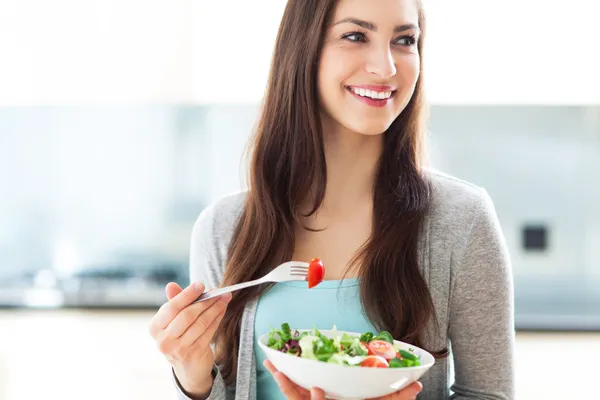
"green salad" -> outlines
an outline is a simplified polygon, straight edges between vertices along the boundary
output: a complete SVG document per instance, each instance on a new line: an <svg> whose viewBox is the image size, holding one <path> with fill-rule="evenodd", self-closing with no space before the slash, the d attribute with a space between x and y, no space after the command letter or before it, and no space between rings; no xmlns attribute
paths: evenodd
<svg viewBox="0 0 600 400"><path fill-rule="evenodd" d="M283 323L280 330L271 328L267 344L269 348L294 356L331 363L350 366L389 368L401 368L421 366L421 359L413 353L413 349L405 350L398 347L394 342L392 335L385 330L376 334L368 331L359 336L352 336L345 333L339 335L335 326L333 326L334 338L329 338L324 335L316 328L301 333L296 330L292 332L288 323Z"/></svg>

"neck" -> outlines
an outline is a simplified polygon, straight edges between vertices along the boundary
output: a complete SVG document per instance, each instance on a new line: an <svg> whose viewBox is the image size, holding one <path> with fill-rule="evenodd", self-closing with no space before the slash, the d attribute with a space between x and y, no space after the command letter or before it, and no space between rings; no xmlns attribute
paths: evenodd
<svg viewBox="0 0 600 400"><path fill-rule="evenodd" d="M363 206L368 206L372 204L374 184L376 177L379 160L382 151L383 135L362 135L342 128L325 130L324 133L325 152L327 167L327 185L323 207L328 213L338 211L343 212L350 207Z"/></svg>

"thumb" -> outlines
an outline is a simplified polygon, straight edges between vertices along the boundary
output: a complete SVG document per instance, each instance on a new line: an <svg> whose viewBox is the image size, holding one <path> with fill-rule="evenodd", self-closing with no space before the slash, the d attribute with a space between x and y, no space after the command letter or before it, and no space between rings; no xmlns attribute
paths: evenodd
<svg viewBox="0 0 600 400"><path fill-rule="evenodd" d="M174 282L169 282L171 283L168 283L165 290L166 292L167 299L170 300L178 294L183 290L178 284Z"/></svg>

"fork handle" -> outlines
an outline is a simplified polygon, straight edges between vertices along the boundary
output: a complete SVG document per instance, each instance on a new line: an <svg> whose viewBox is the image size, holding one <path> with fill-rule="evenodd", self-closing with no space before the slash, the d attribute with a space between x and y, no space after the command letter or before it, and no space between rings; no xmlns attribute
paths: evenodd
<svg viewBox="0 0 600 400"><path fill-rule="evenodd" d="M215 297L238 290L257 285L265 282L264 278L258 279L233 285L205 292L200 295L192 304L204 301Z"/></svg>

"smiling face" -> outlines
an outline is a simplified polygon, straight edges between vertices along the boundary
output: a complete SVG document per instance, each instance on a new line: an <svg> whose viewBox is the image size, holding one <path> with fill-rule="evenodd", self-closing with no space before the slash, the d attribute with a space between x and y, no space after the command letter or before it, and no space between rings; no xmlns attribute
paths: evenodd
<svg viewBox="0 0 600 400"><path fill-rule="evenodd" d="M321 54L318 75L318 90L322 113L323 126L326 131L344 129L364 135L377 135L383 133L402 112L412 97L420 72L420 57L417 45L419 38L419 11L416 0L339 0L326 33Z"/></svg>

